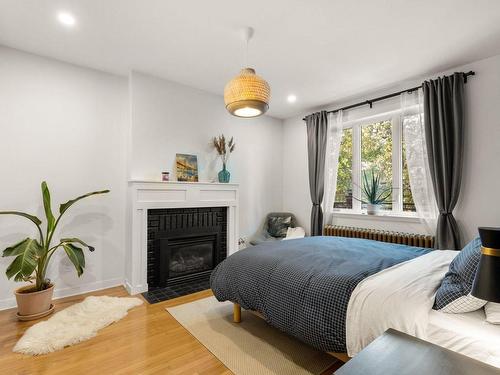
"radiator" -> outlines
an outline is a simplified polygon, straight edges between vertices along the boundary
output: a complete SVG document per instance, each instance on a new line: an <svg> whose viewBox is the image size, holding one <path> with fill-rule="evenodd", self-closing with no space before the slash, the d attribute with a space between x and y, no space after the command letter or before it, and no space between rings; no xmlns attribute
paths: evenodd
<svg viewBox="0 0 500 375"><path fill-rule="evenodd" d="M357 238L369 239L384 242L409 245L410 246L414 246L428 248L434 248L434 236L406 233L360 228L332 225L326 225L324 228L324 236L333 236Z"/></svg>

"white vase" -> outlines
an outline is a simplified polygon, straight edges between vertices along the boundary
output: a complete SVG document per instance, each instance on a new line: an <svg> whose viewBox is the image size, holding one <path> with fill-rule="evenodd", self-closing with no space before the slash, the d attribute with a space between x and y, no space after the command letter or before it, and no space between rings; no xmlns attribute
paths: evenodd
<svg viewBox="0 0 500 375"><path fill-rule="evenodd" d="M379 212L380 211L381 205L377 204L367 204L367 214L370 215L377 215Z"/></svg>

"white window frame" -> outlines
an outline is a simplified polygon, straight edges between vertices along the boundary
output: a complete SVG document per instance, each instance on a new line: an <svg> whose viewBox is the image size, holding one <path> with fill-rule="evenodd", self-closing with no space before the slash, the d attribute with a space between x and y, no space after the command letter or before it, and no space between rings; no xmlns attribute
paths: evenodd
<svg viewBox="0 0 500 375"><path fill-rule="evenodd" d="M397 110L351 121L348 121L343 124L343 130L348 129L352 129L352 179L353 183L352 188L352 192L353 196L360 197L362 184L361 177L361 128L374 123L384 121L390 121L392 130L392 174L393 200L392 210L382 211L381 214L388 216L399 216L416 217L416 212L403 211L403 184L402 145L403 137L402 130L401 111ZM366 214L358 200L352 199L353 209L340 209L334 208L334 212L338 213L353 214Z"/></svg>

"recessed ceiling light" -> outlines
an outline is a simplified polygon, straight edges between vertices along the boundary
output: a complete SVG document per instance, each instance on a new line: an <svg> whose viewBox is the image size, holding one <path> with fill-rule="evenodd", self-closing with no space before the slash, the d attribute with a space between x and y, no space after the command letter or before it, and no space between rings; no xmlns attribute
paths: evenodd
<svg viewBox="0 0 500 375"><path fill-rule="evenodd" d="M67 12L59 12L57 17L60 23L61 23L66 26L71 26L75 25L76 21L73 15Z"/></svg>
<svg viewBox="0 0 500 375"><path fill-rule="evenodd" d="M291 94L292 95L288 95L287 100L290 103L295 103L297 99L297 97L295 95Z"/></svg>

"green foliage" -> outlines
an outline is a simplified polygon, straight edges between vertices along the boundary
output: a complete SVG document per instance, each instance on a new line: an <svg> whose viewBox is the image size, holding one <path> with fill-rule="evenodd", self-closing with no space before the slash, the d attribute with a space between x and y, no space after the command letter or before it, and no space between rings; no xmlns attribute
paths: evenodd
<svg viewBox="0 0 500 375"><path fill-rule="evenodd" d="M73 263L77 272L78 276L82 276L80 275L83 274L83 270L85 266L85 261L84 254L82 249L70 243L62 243L62 246L71 262Z"/></svg>
<svg viewBox="0 0 500 375"><path fill-rule="evenodd" d="M386 182L391 183L393 174L392 165L392 159L393 147L397 147L392 143L392 128L393 124L389 121L381 121L374 123L365 125L361 127L360 135L361 149L361 165L362 173L377 170ZM335 203L338 208L347 208L348 198L352 194L353 184L352 170L353 166L353 128L347 128L343 130L343 136L339 152L339 160ZM413 207L413 200L410 188L408 172L404 144L403 145L403 182L402 180L403 204ZM391 207L392 204L392 190L384 205Z"/></svg>
<svg viewBox="0 0 500 375"><path fill-rule="evenodd" d="M97 191L83 195L60 205L59 214L56 220L52 212L50 192L45 180L41 185L43 204L47 223L46 228L46 234L44 235L41 227L42 221L35 216L17 211L6 211L0 212L1 215L15 215L25 217L34 223L38 230L39 234L39 240L27 238L3 251L3 257L12 256L16 257L6 270L6 274L9 279L14 278L15 281L35 281L35 287L38 292L48 287L50 283L46 276L46 272L51 258L57 249L62 247L75 268L79 277L83 273L85 266L85 259L83 250L77 244L87 248L92 252L94 248L88 245L83 241L77 238L67 238L61 239L57 245L51 246L52 239L62 216L73 204L82 199L95 195L107 193L110 190Z"/></svg>
<svg viewBox="0 0 500 375"><path fill-rule="evenodd" d="M42 223L42 221L37 217L33 215L27 214L23 212L15 211L2 211L1 213L0 211L0 215L15 215L24 217L32 221L36 226L40 226Z"/></svg>
<svg viewBox="0 0 500 375"><path fill-rule="evenodd" d="M50 192L48 188L47 183L44 181L41 186L42 190L42 195L44 208L47 221L47 232L49 232L53 230L55 222L55 218L52 212L51 205L51 201Z"/></svg>
<svg viewBox="0 0 500 375"><path fill-rule="evenodd" d="M343 136L339 152L339 160L337 180L337 187L335 200L338 202L346 202L348 194L352 191L352 157L353 137L352 128L348 128L343 130Z"/></svg>
<svg viewBox="0 0 500 375"><path fill-rule="evenodd" d="M392 188L386 186L385 182L382 181L380 174L379 174L373 170L368 171L363 171L363 185L361 189L364 199L355 198L363 203L368 204L378 205L387 203L389 199L392 194Z"/></svg>
<svg viewBox="0 0 500 375"><path fill-rule="evenodd" d="M402 174L403 179L402 184L403 200L403 204L405 207L409 207L408 211L415 211L415 206L411 190L409 177L409 173L408 166L406 158L406 149L405 142L403 142L402 149L402 157L403 161L402 166L403 167Z"/></svg>
<svg viewBox="0 0 500 375"><path fill-rule="evenodd" d="M41 245L35 239L28 238L4 250L3 256L17 256L8 268L7 267L6 273L9 279L14 277L15 281L29 281L31 276L37 265L37 259L43 252Z"/></svg>
<svg viewBox="0 0 500 375"><path fill-rule="evenodd" d="M361 143L362 141L361 154L362 168L363 172L362 176L363 190L366 185L366 179L367 175L372 177L376 176L379 178L379 182L383 181L392 185L392 154L393 150L392 135L392 125L390 121L383 121L367 125L362 127L361 134ZM389 189L387 197L384 202L371 204L385 204L389 207L392 203L392 189ZM365 196L365 200L369 201L369 197Z"/></svg>

